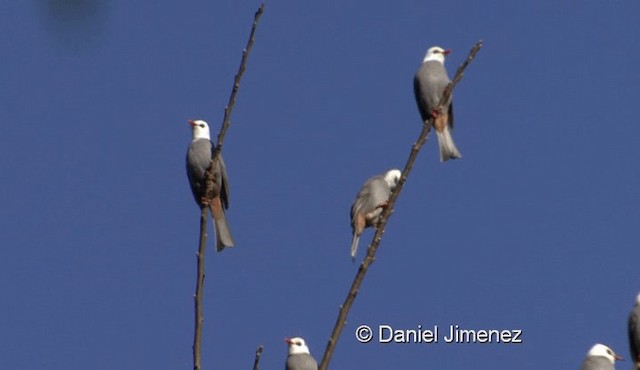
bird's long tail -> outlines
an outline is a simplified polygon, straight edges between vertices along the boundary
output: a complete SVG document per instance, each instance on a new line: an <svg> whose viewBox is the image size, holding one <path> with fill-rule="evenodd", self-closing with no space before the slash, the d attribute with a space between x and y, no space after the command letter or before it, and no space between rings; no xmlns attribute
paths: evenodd
<svg viewBox="0 0 640 370"><path fill-rule="evenodd" d="M222 251L226 247L234 247L234 241L230 231L226 217L219 197L214 197L211 202L210 205L216 237L216 251Z"/></svg>
<svg viewBox="0 0 640 370"><path fill-rule="evenodd" d="M355 260L355 257L357 250L359 242L360 236L358 233L354 232L350 251L352 259Z"/></svg>
<svg viewBox="0 0 640 370"><path fill-rule="evenodd" d="M450 159L454 159L461 158L462 156L456 147L450 132L450 129L448 125L444 125L444 129L441 132L437 130L436 131L439 147L440 155L440 159L442 163Z"/></svg>

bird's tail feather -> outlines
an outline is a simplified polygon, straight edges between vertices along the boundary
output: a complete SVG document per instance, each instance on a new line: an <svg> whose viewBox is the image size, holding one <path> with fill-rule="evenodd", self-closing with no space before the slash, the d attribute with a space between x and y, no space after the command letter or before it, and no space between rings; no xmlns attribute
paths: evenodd
<svg viewBox="0 0 640 370"><path fill-rule="evenodd" d="M213 223L215 229L216 239L216 249L218 252L221 251L226 247L234 247L234 241L230 231L226 217L219 198L215 197L211 203L211 208Z"/></svg>
<svg viewBox="0 0 640 370"><path fill-rule="evenodd" d="M442 163L450 159L454 159L461 158L462 156L455 145L449 129L448 125L444 125L444 130L440 131L436 130L440 154L440 159Z"/></svg>
<svg viewBox="0 0 640 370"><path fill-rule="evenodd" d="M356 233L354 233L351 246L351 256L354 261L357 250L360 236Z"/></svg>

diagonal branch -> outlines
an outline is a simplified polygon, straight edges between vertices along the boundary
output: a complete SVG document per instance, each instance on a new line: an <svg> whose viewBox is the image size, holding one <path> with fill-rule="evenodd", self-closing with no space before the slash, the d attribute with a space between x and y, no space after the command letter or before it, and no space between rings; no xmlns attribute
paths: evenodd
<svg viewBox="0 0 640 370"><path fill-rule="evenodd" d="M260 344L256 350L253 368L253 370L257 370L259 369L258 365L263 351L263 346L261 345Z"/></svg>
<svg viewBox="0 0 640 370"><path fill-rule="evenodd" d="M230 118L239 88L241 79L244 73L249 53L253 45L258 22L264 10L264 4L261 4L255 14L251 31L247 45L244 50L238 71L235 76L234 83L228 104L225 109L223 123L218 137L218 141L213 154L211 162L205 174L206 198L211 199L213 191L214 183L219 180L215 178L214 163L216 163L220 155L225 134L230 124ZM204 278L204 258L206 246L206 234L207 214L208 204L203 204L201 208L200 238L197 256L197 276L196 293L194 297L195 303L195 322L193 350L194 370L201 370L201 345L203 316L202 309Z"/></svg>
<svg viewBox="0 0 640 370"><path fill-rule="evenodd" d="M234 82L227 106L225 107L223 121L214 150L211 163L205 174L206 182L207 196L211 196L211 191L216 180L214 173L215 173L213 163L217 162L222 150L223 142L227 131L230 125L230 120L232 111L235 104L237 94L239 90L241 80L245 71L248 58L253 46L255 38L255 34L258 23L264 11L265 4L263 2L254 15L254 18L251 31L246 46L243 50L241 61L237 72L234 79Z"/></svg>
<svg viewBox="0 0 640 370"><path fill-rule="evenodd" d="M219 133L218 138L213 156L214 162L217 158L222 149L223 141L229 126L230 126L230 119L232 110L235 104L236 97L239 89L241 80L246 68L247 60L252 49L255 38L255 34L259 20L264 11L265 4L263 2L254 15L254 20L247 44L243 52L239 68L235 76L232 91L227 105L225 108L222 127Z"/></svg>
<svg viewBox="0 0 640 370"><path fill-rule="evenodd" d="M464 71L472 61L483 45L483 41L479 40L472 48L467 58L463 63L463 64L459 66L453 79L443 92L443 98L447 99L442 101L448 101L449 98L458 82L462 79Z"/></svg>
<svg viewBox="0 0 640 370"><path fill-rule="evenodd" d="M342 331L344 328L349 311L354 302L367 271L370 266L375 260L375 255L380 243L386 227L387 222L393 211L396 202L410 173L414 163L421 148L426 141L433 123L432 118L424 122L422 130L417 140L413 145L399 181L395 190L391 195L387 206L382 213L372 241L367 250L367 254L360 266L344 302L340 307L339 313L333 330L321 362L319 366L319 370L326 370L328 366ZM480 39L472 48L468 57L465 61L458 69L454 78L445 89L439 102L444 102L448 101L456 84L461 80L464 71L473 59L482 46L482 42Z"/></svg>

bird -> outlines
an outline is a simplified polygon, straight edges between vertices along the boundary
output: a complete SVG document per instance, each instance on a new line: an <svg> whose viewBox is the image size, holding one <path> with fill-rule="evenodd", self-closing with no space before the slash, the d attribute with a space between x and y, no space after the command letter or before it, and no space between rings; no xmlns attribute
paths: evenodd
<svg viewBox="0 0 640 370"><path fill-rule="evenodd" d="M210 130L208 124L203 120L189 120L188 122L192 127L193 138L188 148L186 158L186 166L187 174L190 185L195 201L201 208L208 205L211 211L216 237L216 250L221 251L226 247L230 247L234 246L234 241L229 228L225 213L225 209L229 208L229 182L225 164L222 156L220 153L218 164L215 171L215 179L210 200L207 198L206 189L206 171L210 164L215 146L210 139Z"/></svg>
<svg viewBox="0 0 640 370"><path fill-rule="evenodd" d="M629 315L628 322L628 336L630 349L631 359L634 365L633 368L635 370L640 370L640 293L636 297L635 304Z"/></svg>
<svg viewBox="0 0 640 370"><path fill-rule="evenodd" d="M288 345L288 355L285 366L285 370L317 370L318 366L317 361L311 355L309 350L303 338L297 337L292 338L285 338L285 341Z"/></svg>
<svg viewBox="0 0 640 370"><path fill-rule="evenodd" d="M445 50L438 46L434 46L428 49L421 65L415 75L414 80L414 93L423 124L433 117L433 126L436 132L439 148L441 162L462 157L455 144L451 135L451 131L454 123L452 97L448 101L443 103L441 111L437 109L445 89L450 82L447 72L444 66L445 56L449 54L451 50Z"/></svg>
<svg viewBox="0 0 640 370"><path fill-rule="evenodd" d="M616 360L622 360L622 357L616 355L614 351L610 348L605 345L599 343L592 346L590 350L589 350L585 359L581 366L581 370L615 370L614 364Z"/></svg>
<svg viewBox="0 0 640 370"><path fill-rule="evenodd" d="M355 199L351 207L350 216L353 236L350 250L351 256L354 261L360 237L366 227L376 226L379 221L379 217L387 203L391 194L395 189L401 176L401 171L398 169L392 169L383 174L369 178L362 186Z"/></svg>

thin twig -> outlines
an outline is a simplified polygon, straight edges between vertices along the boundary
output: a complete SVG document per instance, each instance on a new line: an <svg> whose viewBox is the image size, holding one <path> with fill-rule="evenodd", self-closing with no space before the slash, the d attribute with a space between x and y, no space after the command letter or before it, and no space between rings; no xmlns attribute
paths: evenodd
<svg viewBox="0 0 640 370"><path fill-rule="evenodd" d="M367 250L367 254L360 266L344 302L340 307L339 314L321 362L319 366L319 370L326 370L328 366L342 331L344 328L349 311L354 302L367 271L370 266L375 260L375 255L380 243L386 227L387 222L393 211L396 201L400 194L421 148L426 141L433 123L431 118L424 122L422 130L417 140L412 146L410 153L397 186L382 213L372 241ZM448 101L455 86L460 80L465 69L473 59L482 46L482 41L478 41L471 50L469 56L466 60L458 69L454 78L445 89L442 97L439 101L444 102Z"/></svg>
<svg viewBox="0 0 640 370"><path fill-rule="evenodd" d="M453 79L443 92L443 99L445 96L447 100L440 100L443 101L447 101L451 94L457 83L462 79L464 71L472 61L483 45L483 41L479 40L472 48L467 58L463 63L463 64L459 66Z"/></svg>
<svg viewBox="0 0 640 370"><path fill-rule="evenodd" d="M246 48L244 49L239 69L235 76L234 83L228 104L225 109L223 123L218 137L218 141L213 154L211 162L205 174L206 198L211 199L216 178L213 164L216 163L220 155L225 134L230 124L230 118L232 109L235 103L237 93L239 89L241 79L246 67L248 56L254 42L256 28L259 20L264 10L264 2L255 13L252 28ZM208 204L202 204L199 251L197 255L198 260L196 292L195 297L195 322L193 352L194 366L194 370L201 370L201 349L202 327L203 320L202 311L203 290L204 278L204 259L206 240L207 208L209 208Z"/></svg>
<svg viewBox="0 0 640 370"><path fill-rule="evenodd" d="M259 7L254 16L254 20L247 44L242 54L242 57L239 68L235 76L232 91L227 105L225 108L222 127L218 136L218 140L216 146L213 157L214 161L218 159L217 158L222 149L223 141L227 130L230 125L230 119L232 110L235 103L236 97L240 86L240 82L245 70L248 58L253 46L256 31L259 20L264 11L265 4L263 2Z"/></svg>
<svg viewBox="0 0 640 370"><path fill-rule="evenodd" d="M259 346L258 346L256 350L254 363L253 368L253 370L257 370L259 369L258 365L263 351L263 346L261 345Z"/></svg>
<svg viewBox="0 0 640 370"><path fill-rule="evenodd" d="M245 48L243 51L241 61L237 72L235 76L233 85L229 100L225 108L224 113L223 121L214 150L211 163L205 174L206 182L206 191L207 197L211 197L214 184L218 179L215 178L215 173L213 164L217 162L222 150L223 142L227 131L230 125L230 120L232 111L235 104L237 94L239 90L241 80L245 70L249 54L252 49L254 43L257 26L260 19L264 11L265 4L263 2L255 13L251 31Z"/></svg>
<svg viewBox="0 0 640 370"><path fill-rule="evenodd" d="M202 325L203 321L202 306L203 289L205 274L204 275L205 267L206 233L207 223L207 206L203 206L201 209L200 228L200 234L199 247L197 255L197 274L196 293L194 297L195 303L195 323L193 351L194 366L194 370L201 370L201 351Z"/></svg>

